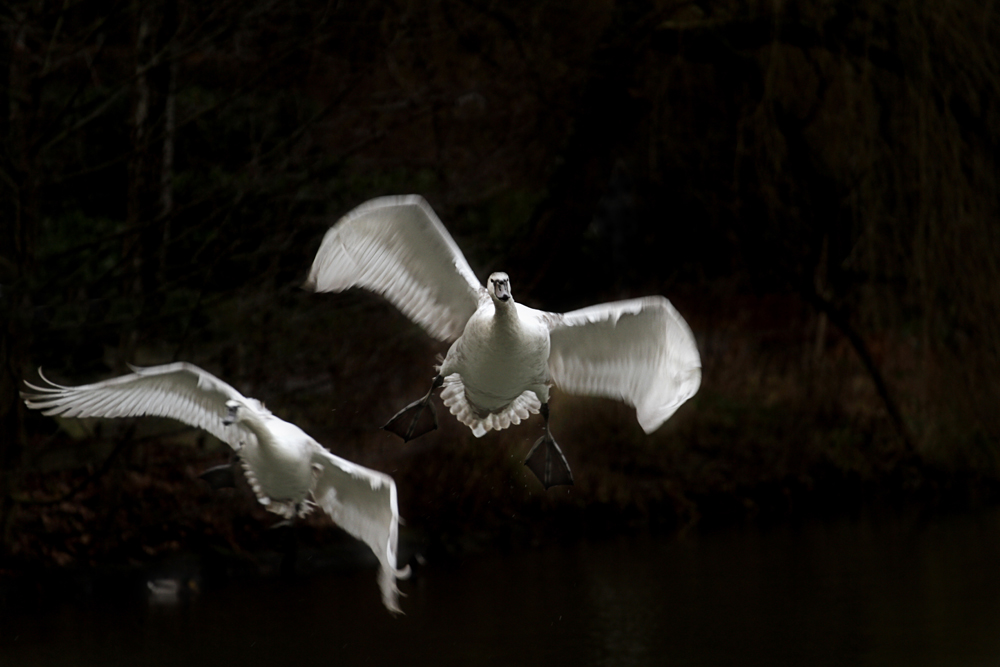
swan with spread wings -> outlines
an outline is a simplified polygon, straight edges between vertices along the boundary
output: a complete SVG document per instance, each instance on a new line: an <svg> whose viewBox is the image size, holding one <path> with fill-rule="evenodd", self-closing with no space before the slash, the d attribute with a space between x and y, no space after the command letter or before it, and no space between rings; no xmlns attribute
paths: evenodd
<svg viewBox="0 0 1000 667"><path fill-rule="evenodd" d="M508 274L494 272L483 287L449 233L423 198L414 195L376 198L352 210L327 231L314 260L305 286L319 292L341 291L356 286L377 292L439 340L452 343L426 395L398 412L384 427L408 441L437 427L431 395L440 386L442 401L479 438L492 429L504 429L540 412L545 420L544 431L524 461L546 487L574 483L570 467L548 428L549 389L553 384L570 393L612 397L636 407L639 424L648 433L656 429L700 388L701 360L690 328L665 297L655 296L601 304L561 314L532 309L514 301Z"/></svg>
<svg viewBox="0 0 1000 667"><path fill-rule="evenodd" d="M33 392L21 392L27 406L50 415L66 417L134 417L143 415L168 417L211 433L232 448L240 460L247 479L259 502L268 510L289 520L307 515L317 504L344 530L370 547L380 563L379 581L384 604L390 611L400 612L396 579L408 576L410 568L396 569L396 556L399 520L396 485L391 477L335 456L295 425L276 417L256 399L248 398L223 381L191 363L179 363L136 369L130 374L88 385L62 386L51 382L38 370L44 384L25 383Z"/></svg>

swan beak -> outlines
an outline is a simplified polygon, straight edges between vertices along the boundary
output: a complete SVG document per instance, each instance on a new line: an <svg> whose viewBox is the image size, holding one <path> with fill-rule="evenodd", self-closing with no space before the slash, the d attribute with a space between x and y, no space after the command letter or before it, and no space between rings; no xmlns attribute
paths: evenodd
<svg viewBox="0 0 1000 667"><path fill-rule="evenodd" d="M504 302L508 301L511 297L509 285L506 281L500 282L499 280L495 285L496 296L500 300Z"/></svg>
<svg viewBox="0 0 1000 667"><path fill-rule="evenodd" d="M234 405L230 405L226 407L228 410L226 415L223 419L222 422L224 426L229 426L236 422L236 414L238 406Z"/></svg>

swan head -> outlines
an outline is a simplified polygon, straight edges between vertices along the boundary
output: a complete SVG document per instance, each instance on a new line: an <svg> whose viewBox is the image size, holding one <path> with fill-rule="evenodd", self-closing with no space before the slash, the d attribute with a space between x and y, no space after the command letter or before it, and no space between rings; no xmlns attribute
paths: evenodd
<svg viewBox="0 0 1000 667"><path fill-rule="evenodd" d="M242 400L229 399L226 403L226 413L222 421L225 426L229 426L235 423L251 420L267 419L272 413L266 408L262 402L252 398L246 398Z"/></svg>
<svg viewBox="0 0 1000 667"><path fill-rule="evenodd" d="M240 420L240 412L243 407L238 401L232 400L226 401L226 414L222 421L225 426L229 426Z"/></svg>
<svg viewBox="0 0 1000 667"><path fill-rule="evenodd" d="M495 301L505 302L513 300L510 288L510 281L508 275L504 272L496 272L491 274L487 282L487 288L490 295Z"/></svg>

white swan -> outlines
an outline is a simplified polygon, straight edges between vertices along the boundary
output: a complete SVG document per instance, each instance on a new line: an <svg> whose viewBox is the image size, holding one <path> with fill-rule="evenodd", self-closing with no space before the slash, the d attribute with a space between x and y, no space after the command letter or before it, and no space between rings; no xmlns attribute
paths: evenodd
<svg viewBox="0 0 1000 667"><path fill-rule="evenodd" d="M639 424L648 434L660 426L677 408L697 392L702 374L699 354L689 326L664 297L656 296L601 304L562 314L538 311L514 302L507 273L493 273L483 288L454 241L424 199L416 195L373 199L352 210L328 230L315 257L305 286L320 292L341 291L356 285L379 293L437 338L452 344L427 395L398 412L384 427L408 440L436 428L436 415L424 413L434 389L443 385L441 396L450 411L479 437L492 429L503 429L541 411L545 421L545 434L535 443L525 462L547 489L554 484L572 484L572 472L548 428L549 387L554 384L571 393L613 397L636 407Z"/></svg>
<svg viewBox="0 0 1000 667"><path fill-rule="evenodd" d="M146 415L168 417L205 430L231 446L237 452L247 478L260 503L270 511L288 519L308 514L317 504L344 530L370 547L380 562L379 581L385 606L392 612L400 612L396 579L409 576L409 568L395 569L399 519L396 486L391 477L335 456L295 425L274 416L256 399L245 397L226 383L194 365L182 362L147 368L133 368L133 373L93 384L71 387L56 385L39 372L45 386L24 383L37 393L21 392L27 407L63 417L129 417Z"/></svg>

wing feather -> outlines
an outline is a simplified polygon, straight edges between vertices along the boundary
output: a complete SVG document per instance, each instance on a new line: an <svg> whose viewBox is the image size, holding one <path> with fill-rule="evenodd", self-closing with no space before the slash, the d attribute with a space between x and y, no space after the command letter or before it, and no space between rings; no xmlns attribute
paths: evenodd
<svg viewBox="0 0 1000 667"><path fill-rule="evenodd" d="M172 418L194 427L205 430L236 449L241 441L245 442L255 436L245 427L237 423L228 427L223 424L227 400L238 400L245 403L256 404L226 383L198 367L185 362L145 368L132 367L132 373L100 382L81 386L62 386L47 379L39 368L39 374L44 384L40 385L25 383L34 393L22 391L21 396L29 408L41 410L49 416L118 418L148 415Z"/></svg>
<svg viewBox="0 0 1000 667"><path fill-rule="evenodd" d="M422 197L412 195L377 198L364 203L347 214L328 230L315 257L305 286L319 292L342 291L354 286L366 288L383 296L412 320L422 326L434 337L451 343L461 335L468 320L477 308L482 287L460 250L431 208Z"/></svg>
<svg viewBox="0 0 1000 667"><path fill-rule="evenodd" d="M322 472L316 483L313 493L315 502L344 530L370 547L380 563L379 580L384 604L390 611L400 612L396 579L409 577L409 567L396 569L399 519L396 488L393 478L383 473L372 470L333 455L317 443L312 461L322 466Z"/></svg>
<svg viewBox="0 0 1000 667"><path fill-rule="evenodd" d="M567 392L616 398L636 407L639 424L648 434L656 429L674 413L678 407L696 393L700 385L701 363L695 340L687 324L666 298L658 296L601 304L562 314L549 314L551 349L548 368L555 384Z"/></svg>

